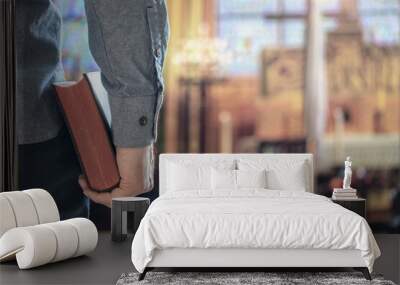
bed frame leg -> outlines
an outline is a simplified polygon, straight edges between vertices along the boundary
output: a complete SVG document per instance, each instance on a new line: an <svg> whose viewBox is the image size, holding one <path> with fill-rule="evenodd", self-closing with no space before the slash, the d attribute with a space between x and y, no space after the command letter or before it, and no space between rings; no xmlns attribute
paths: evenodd
<svg viewBox="0 0 400 285"><path fill-rule="evenodd" d="M146 273L148 272L148 268L146 267L143 272L139 274L138 281L142 281L145 277Z"/></svg>
<svg viewBox="0 0 400 285"><path fill-rule="evenodd" d="M358 267L353 269L356 269L354 270L360 271L362 272L366 280L372 280L371 276L367 267Z"/></svg>

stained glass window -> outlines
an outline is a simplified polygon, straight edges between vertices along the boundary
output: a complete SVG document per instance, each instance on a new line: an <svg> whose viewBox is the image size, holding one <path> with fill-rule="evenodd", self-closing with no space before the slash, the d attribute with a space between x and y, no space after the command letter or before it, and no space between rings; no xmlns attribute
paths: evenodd
<svg viewBox="0 0 400 285"><path fill-rule="evenodd" d="M218 0L218 35L228 42L228 46L236 56L233 61L227 68L227 73L234 76L247 75L258 75L260 71L260 54L263 48L286 47L298 48L304 46L305 18L307 11L307 2L303 0ZM364 42L373 43L380 45L391 45L400 43L400 2L396 0L358 0L358 11L363 32ZM341 0L321 1L324 18L324 27L327 32L336 28L336 21L335 17L341 10Z"/></svg>
<svg viewBox="0 0 400 285"><path fill-rule="evenodd" d="M62 61L66 80L78 80L82 73L98 70L98 68L90 52L88 42L88 30L83 0L56 0L55 3L59 7L63 21L63 36Z"/></svg>
<svg viewBox="0 0 400 285"><path fill-rule="evenodd" d="M300 17L306 13L306 1L302 0L255 0L251 1L245 0L218 0L219 36L228 42L228 47L233 51L234 57L233 61L227 68L227 73L233 75L257 75L260 71L260 55L262 50L266 47L276 48L280 46L289 47L301 47L304 43L304 20ZM294 15L294 18L282 19L277 17L280 13L290 13Z"/></svg>
<svg viewBox="0 0 400 285"><path fill-rule="evenodd" d="M359 11L364 32L364 39L366 42L373 43L380 45L392 45L400 43L400 2L396 0L386 0L382 1L370 0L361 0L359 3Z"/></svg>

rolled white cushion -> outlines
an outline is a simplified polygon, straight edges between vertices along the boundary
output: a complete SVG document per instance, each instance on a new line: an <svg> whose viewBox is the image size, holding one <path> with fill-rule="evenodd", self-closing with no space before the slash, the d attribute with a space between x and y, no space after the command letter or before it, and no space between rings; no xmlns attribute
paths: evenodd
<svg viewBox="0 0 400 285"><path fill-rule="evenodd" d="M16 224L17 227L22 227L35 225L39 223L38 217L33 201L29 195L21 191L12 191L10 192L2 192L0 195L6 198L9 202L15 216Z"/></svg>
<svg viewBox="0 0 400 285"><path fill-rule="evenodd" d="M35 225L37 226L21 227L15 228L8 231L0 238L0 262L4 259L8 260L15 255L20 269L26 269L39 266L51 262L56 253L57 247L57 243L56 238L52 230L41 225Z"/></svg>
<svg viewBox="0 0 400 285"><path fill-rule="evenodd" d="M10 229L14 228L17 226L13 210L8 199L1 195L0 196L0 237L7 231Z"/></svg>
<svg viewBox="0 0 400 285"><path fill-rule="evenodd" d="M58 209L54 200L48 192L42 189L28 189L30 190L5 192L0 193L0 237L8 230L15 227L20 227L59 221L60 219Z"/></svg>
<svg viewBox="0 0 400 285"><path fill-rule="evenodd" d="M33 202L36 210L37 216L38 214L39 224L55 222L60 220L59 212L56 204L53 198L50 193L42 189L29 189L22 192L29 195Z"/></svg>
<svg viewBox="0 0 400 285"><path fill-rule="evenodd" d="M52 223L44 224L43 226L48 228L56 235L57 249L54 257L51 262L56 262L62 260L75 256L78 249L79 240L77 231L73 228L71 224L66 222L56 222Z"/></svg>
<svg viewBox="0 0 400 285"><path fill-rule="evenodd" d="M85 254L91 251L96 247L98 239L98 235L96 227L90 220L82 218L73 219L57 222L26 227L18 227L7 231L0 239L0 261L8 260L12 258L16 257L18 265L20 269L26 269L36 267L47 263L54 262L74 257Z"/></svg>
<svg viewBox="0 0 400 285"><path fill-rule="evenodd" d="M72 226L76 229L78 236L78 247L74 255L74 257L82 255L87 253L95 249L97 245L98 239L98 234L96 226L89 220L84 218L75 218L64 221Z"/></svg>

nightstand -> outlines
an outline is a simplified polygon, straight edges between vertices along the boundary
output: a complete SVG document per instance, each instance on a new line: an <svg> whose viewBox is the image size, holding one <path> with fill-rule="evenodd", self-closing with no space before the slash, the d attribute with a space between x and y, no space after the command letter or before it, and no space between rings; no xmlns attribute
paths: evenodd
<svg viewBox="0 0 400 285"><path fill-rule="evenodd" d="M364 218L366 218L366 199L360 198L356 198L358 199L331 199L334 203L338 204L345 208L354 212L358 214Z"/></svg>

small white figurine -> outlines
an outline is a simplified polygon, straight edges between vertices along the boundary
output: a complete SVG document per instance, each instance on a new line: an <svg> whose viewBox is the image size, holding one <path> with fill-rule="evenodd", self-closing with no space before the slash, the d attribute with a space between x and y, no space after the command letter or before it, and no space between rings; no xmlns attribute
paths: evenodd
<svg viewBox="0 0 400 285"><path fill-rule="evenodd" d="M351 183L352 175L352 171L351 167L352 163L351 159L349 156L346 158L345 165L344 175L343 184L343 189L352 189L350 185Z"/></svg>

